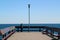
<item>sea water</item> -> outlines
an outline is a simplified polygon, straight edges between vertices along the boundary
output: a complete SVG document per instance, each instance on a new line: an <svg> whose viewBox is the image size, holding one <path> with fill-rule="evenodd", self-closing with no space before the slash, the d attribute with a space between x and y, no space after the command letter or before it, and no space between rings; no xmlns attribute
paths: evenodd
<svg viewBox="0 0 60 40"><path fill-rule="evenodd" d="M60 24L30 24L30 26L46 26L51 27L60 28ZM13 26L20 26L20 24L0 24L0 29L1 29ZM23 26L28 26L28 24L23 24Z"/></svg>

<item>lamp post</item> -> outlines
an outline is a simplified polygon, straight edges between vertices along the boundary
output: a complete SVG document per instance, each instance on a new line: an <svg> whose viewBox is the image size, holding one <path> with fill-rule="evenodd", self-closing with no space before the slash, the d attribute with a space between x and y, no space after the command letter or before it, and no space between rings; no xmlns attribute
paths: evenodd
<svg viewBox="0 0 60 40"><path fill-rule="evenodd" d="M28 31L29 33L30 23L30 4L28 4Z"/></svg>

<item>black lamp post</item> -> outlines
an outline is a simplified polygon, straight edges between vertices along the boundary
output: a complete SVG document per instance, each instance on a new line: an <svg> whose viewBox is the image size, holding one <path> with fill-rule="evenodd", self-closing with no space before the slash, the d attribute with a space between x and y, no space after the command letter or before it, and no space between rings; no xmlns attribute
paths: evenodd
<svg viewBox="0 0 60 40"><path fill-rule="evenodd" d="M29 33L30 23L30 4L28 4L28 23L29 21L28 26L28 31Z"/></svg>

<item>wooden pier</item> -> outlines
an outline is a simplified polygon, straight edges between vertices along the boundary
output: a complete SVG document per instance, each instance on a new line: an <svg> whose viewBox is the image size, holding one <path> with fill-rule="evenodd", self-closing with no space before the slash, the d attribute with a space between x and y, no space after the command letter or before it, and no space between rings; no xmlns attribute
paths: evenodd
<svg viewBox="0 0 60 40"><path fill-rule="evenodd" d="M7 40L12 34L17 33L17 34L23 32L29 32L27 34L33 31L34 32L39 32L52 38L53 40L54 38L58 40L60 39L60 28L57 28L45 26L32 26L28 27L29 26L23 26L22 24L19 26L15 26L8 28L0 30L0 40ZM54 35L55 32L59 33L56 35ZM35 28L38 28L38 30L34 30ZM4 31L5 29L6 31L7 32ZM25 28L25 29L24 30L24 28ZM26 29L27 28L27 31ZM43 37L44 37L44 36L43 35ZM33 29L33 28L34 28L34 29Z"/></svg>

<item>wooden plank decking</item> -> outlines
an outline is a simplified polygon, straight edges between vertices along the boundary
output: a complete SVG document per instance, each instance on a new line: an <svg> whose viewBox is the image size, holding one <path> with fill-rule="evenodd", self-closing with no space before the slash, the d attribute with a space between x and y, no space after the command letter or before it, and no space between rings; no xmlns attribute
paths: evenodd
<svg viewBox="0 0 60 40"><path fill-rule="evenodd" d="M45 35L40 32L17 32L15 33L10 37L6 40L51 40L53 38L48 37L50 36Z"/></svg>

